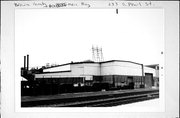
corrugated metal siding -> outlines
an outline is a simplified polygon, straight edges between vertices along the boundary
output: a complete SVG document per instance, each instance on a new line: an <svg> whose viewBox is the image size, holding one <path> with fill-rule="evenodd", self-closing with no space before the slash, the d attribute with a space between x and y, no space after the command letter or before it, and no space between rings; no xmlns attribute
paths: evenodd
<svg viewBox="0 0 180 118"><path fill-rule="evenodd" d="M95 63L91 64L75 64L71 65L71 70L73 75L76 75L74 74L79 75L100 75L100 65Z"/></svg>
<svg viewBox="0 0 180 118"><path fill-rule="evenodd" d="M109 76L113 75L130 76L134 76L134 77L138 76L142 76L142 67L141 65L128 62L110 62L108 63L102 63L101 65L97 63L93 63L85 64L87 63L75 64L71 64L70 67L70 72L65 72L51 73L35 74L35 78L47 78L51 77L55 78L62 77L78 77L95 76L105 76L109 75ZM148 67L144 67L144 73L152 73L153 75L153 77L158 77L159 74L158 73L156 70ZM116 76L115 77L116 79Z"/></svg>
<svg viewBox="0 0 180 118"><path fill-rule="evenodd" d="M136 64L128 62L111 62L109 63L103 63L101 66L101 75L125 75L138 76L142 76L142 69L141 65Z"/></svg>
<svg viewBox="0 0 180 118"><path fill-rule="evenodd" d="M64 71L70 71L70 65L63 65L65 66L60 66L49 68L43 70L43 72L51 72Z"/></svg>

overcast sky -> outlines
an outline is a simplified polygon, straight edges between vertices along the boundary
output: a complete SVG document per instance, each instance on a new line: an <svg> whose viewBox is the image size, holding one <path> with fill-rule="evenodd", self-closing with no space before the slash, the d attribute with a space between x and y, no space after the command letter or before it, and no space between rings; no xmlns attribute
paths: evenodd
<svg viewBox="0 0 180 118"><path fill-rule="evenodd" d="M30 67L42 66L48 63L53 64L51 63L61 64L68 63L72 61L76 62L83 61L83 60L92 59L92 53L91 49L92 45L102 47L103 51L104 60L124 60L131 61L144 64L155 64L159 63L160 52L163 51L163 29L164 24L163 9L119 9L119 14L116 14L115 9L17 9L15 13L15 56L16 62L19 66L23 66L23 58L26 54L30 54Z"/></svg>

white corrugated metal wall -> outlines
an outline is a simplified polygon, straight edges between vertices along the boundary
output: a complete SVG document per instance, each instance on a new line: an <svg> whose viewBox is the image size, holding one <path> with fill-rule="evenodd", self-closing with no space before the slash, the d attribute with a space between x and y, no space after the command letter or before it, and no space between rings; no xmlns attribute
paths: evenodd
<svg viewBox="0 0 180 118"><path fill-rule="evenodd" d="M64 77L66 76L70 77L77 76L75 77L82 76L87 76L89 77L95 75L119 75L136 76L142 76L142 65L129 62L125 62L113 61L114 62L100 63L102 64L96 63L89 63L71 64L67 65L58 67L54 67L50 69L46 70L46 72L48 72L69 70L71 71L67 72L49 73L37 74L34 76L37 78L41 78L46 76L50 77L49 76L53 77L52 76L56 77L60 76ZM154 77L155 76L159 76L155 73L157 73L155 69L147 67L144 67L144 73L152 73Z"/></svg>
<svg viewBox="0 0 180 118"><path fill-rule="evenodd" d="M107 63L102 63L101 66L101 75L122 75L137 76L142 76L142 66L140 65L128 62L111 62Z"/></svg>

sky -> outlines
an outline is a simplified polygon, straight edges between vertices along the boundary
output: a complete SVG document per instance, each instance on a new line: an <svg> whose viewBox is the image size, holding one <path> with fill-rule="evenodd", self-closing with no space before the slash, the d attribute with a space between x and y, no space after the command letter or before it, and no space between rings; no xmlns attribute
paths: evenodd
<svg viewBox="0 0 180 118"><path fill-rule="evenodd" d="M120 9L117 15L115 9L16 9L15 14L15 60L19 66L23 67L23 56L29 54L30 58L30 67L44 66L46 63L55 64L61 64L68 63L72 61L77 62L92 59L92 45L102 47L104 60L106 61L111 60L122 60L131 61L144 64L158 64L160 61L160 54L163 50L164 40L164 34L163 30L164 26L164 18L162 9Z"/></svg>

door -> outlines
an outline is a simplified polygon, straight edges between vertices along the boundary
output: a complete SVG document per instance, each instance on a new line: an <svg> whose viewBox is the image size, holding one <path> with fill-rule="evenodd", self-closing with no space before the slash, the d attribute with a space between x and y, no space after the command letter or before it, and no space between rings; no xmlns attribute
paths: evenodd
<svg viewBox="0 0 180 118"><path fill-rule="evenodd" d="M151 88L152 87L153 79L153 74L151 73L145 73L145 88Z"/></svg>

